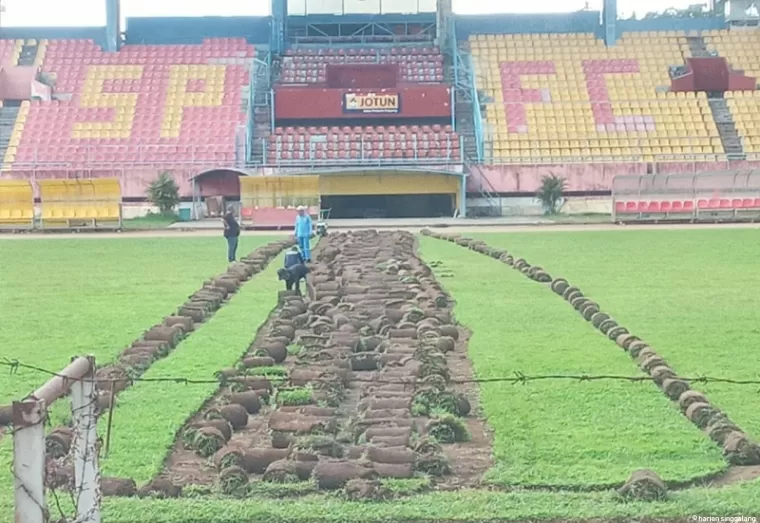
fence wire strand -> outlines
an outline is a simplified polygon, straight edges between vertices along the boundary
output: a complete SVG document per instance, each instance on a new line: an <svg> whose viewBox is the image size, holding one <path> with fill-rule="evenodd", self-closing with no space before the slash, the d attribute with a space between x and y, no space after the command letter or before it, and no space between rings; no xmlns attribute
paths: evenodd
<svg viewBox="0 0 760 523"><path fill-rule="evenodd" d="M634 383L657 381L653 377L646 375L633 376L610 374L549 374L531 375L515 370L511 376L489 377L458 379L448 380L452 384L478 384L499 383L526 384L537 381L571 381L582 382L605 381L616 381ZM246 377L242 376L229 378L224 381L216 378L203 378L183 376L137 377L102 378L94 378L94 382L100 384L110 384L121 382L136 383L140 382L155 383L174 383L182 385L190 385L235 383L236 379ZM760 386L760 374L757 378L745 379L703 375L694 377L676 376L676 378L687 382L704 384L713 383L743 386ZM0 365L9 368L11 374L17 374L21 368L45 374L54 377L65 377L55 372L36 365L27 364L20 361L4 358L0 360ZM365 381L375 384L398 384L411 385L425 382L419 379L401 379L389 380L379 379L375 376L370 380ZM254 368L249 370L248 376L258 376ZM278 376L265 376L273 381L281 378ZM327 378L317 379L309 381L334 381ZM282 380L287 380L287 376L282 376ZM353 380L360 382L365 380Z"/></svg>

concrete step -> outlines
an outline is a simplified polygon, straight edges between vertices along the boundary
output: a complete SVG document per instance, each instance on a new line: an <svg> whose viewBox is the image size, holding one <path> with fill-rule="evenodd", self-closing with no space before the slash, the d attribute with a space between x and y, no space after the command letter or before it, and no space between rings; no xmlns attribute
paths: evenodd
<svg viewBox="0 0 760 523"><path fill-rule="evenodd" d="M33 65L37 55L37 45L24 45L22 48L21 53L19 57L18 65L23 66L29 66Z"/></svg>

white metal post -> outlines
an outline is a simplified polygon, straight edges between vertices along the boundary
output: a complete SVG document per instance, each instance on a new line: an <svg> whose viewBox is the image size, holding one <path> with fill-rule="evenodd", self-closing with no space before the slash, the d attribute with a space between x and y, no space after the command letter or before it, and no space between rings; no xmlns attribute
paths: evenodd
<svg viewBox="0 0 760 523"><path fill-rule="evenodd" d="M13 403L13 445L14 457L13 461L15 504L15 523L46 523L48 513L45 498L45 429L44 422L46 418L45 400L30 400Z"/></svg>
<svg viewBox="0 0 760 523"><path fill-rule="evenodd" d="M98 460L97 411L97 394L94 378L95 363L93 358L88 358L91 364L89 372L81 379L72 384L71 390L72 402L72 418L74 422L74 438L73 449L75 480L75 493L77 517L76 523L100 523L100 504L101 496Z"/></svg>

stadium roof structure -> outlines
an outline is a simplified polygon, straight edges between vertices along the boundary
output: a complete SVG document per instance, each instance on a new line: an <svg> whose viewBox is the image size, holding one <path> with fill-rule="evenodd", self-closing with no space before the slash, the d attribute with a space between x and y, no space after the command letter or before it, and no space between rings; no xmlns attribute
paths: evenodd
<svg viewBox="0 0 760 523"><path fill-rule="evenodd" d="M117 50L122 43L135 44L165 44L200 43L204 38L243 37L253 44L270 46L273 51L291 41L306 29L339 25L357 30L366 25L386 26L394 24L433 24L439 26L444 19L453 25L458 39L465 39L472 33L592 33L605 39L608 45L612 44L621 33L632 31L659 31L668 30L701 31L725 28L726 19L723 13L693 18L684 18L664 16L658 18L617 20L617 0L605 0L602 11L585 10L569 13L459 15L451 13L450 0L419 0L410 9L408 1L402 4L396 0L342 0L337 9L335 3L319 0L275 0L271 0L271 16L223 17L143 17L127 18L125 26L120 25L120 0L105 0L106 24L101 27L0 27L0 38L57 39L91 39L107 50ZM403 5L404 12L400 12L399 5Z"/></svg>

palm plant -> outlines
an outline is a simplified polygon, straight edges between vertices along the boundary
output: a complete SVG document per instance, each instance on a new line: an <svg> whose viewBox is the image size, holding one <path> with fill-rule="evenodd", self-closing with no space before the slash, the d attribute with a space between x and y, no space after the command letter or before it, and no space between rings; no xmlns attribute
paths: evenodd
<svg viewBox="0 0 760 523"><path fill-rule="evenodd" d="M148 189L148 198L155 206L159 208L160 213L164 215L172 215L175 207L180 203L179 188L176 182L170 172L166 171L160 174L150 185Z"/></svg>
<svg viewBox="0 0 760 523"><path fill-rule="evenodd" d="M541 185L535 197L541 202L546 215L552 215L557 214L563 198L563 194L566 188L566 180L556 175L548 175L541 178Z"/></svg>

